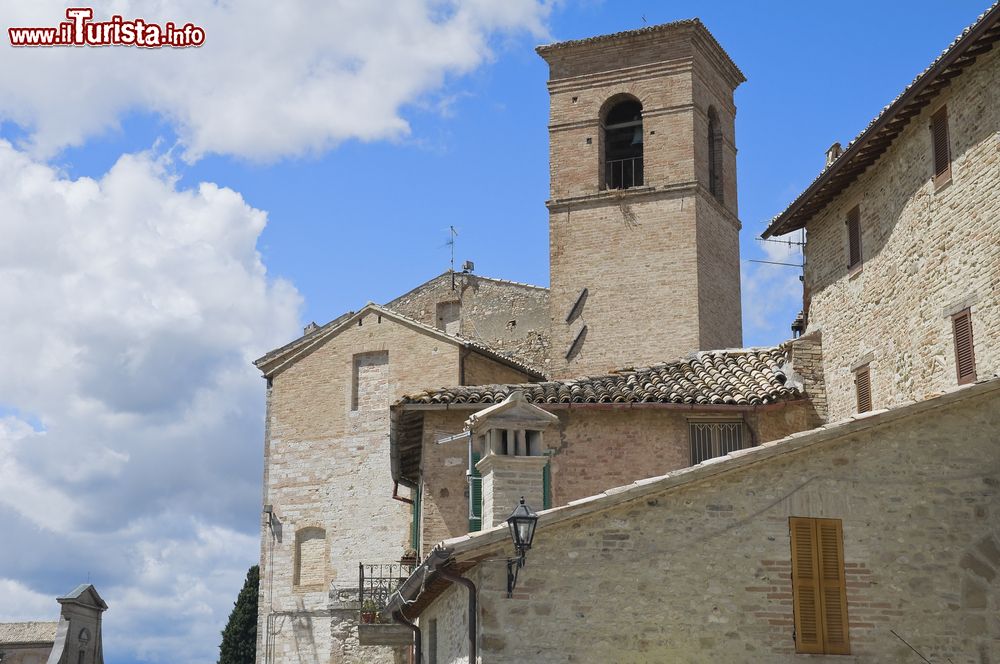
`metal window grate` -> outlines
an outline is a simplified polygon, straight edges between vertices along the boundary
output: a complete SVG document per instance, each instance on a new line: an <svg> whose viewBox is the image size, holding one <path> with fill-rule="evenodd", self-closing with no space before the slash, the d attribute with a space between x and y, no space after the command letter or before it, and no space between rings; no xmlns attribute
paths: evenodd
<svg viewBox="0 0 1000 664"><path fill-rule="evenodd" d="M625 189L644 185L643 157L634 157L632 158L618 159L606 161L605 181L608 189Z"/></svg>
<svg viewBox="0 0 1000 664"><path fill-rule="evenodd" d="M728 454L744 447L743 422L690 422L691 460L693 466L708 459Z"/></svg>

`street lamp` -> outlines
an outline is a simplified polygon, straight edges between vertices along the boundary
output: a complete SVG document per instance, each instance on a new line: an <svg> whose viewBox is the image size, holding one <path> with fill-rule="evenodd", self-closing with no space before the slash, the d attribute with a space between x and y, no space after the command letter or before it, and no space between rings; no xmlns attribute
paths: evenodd
<svg viewBox="0 0 1000 664"><path fill-rule="evenodd" d="M509 558L507 562L508 582L507 586L508 598L512 597L513 591L517 581L518 570L524 566L526 553L531 548L537 523L538 515L525 502L522 496L518 505L507 519L511 535L517 554L517 558Z"/></svg>

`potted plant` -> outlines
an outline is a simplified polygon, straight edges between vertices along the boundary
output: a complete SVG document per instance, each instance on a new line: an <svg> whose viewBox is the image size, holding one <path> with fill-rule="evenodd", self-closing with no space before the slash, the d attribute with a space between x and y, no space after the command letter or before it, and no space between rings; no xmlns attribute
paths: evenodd
<svg viewBox="0 0 1000 664"><path fill-rule="evenodd" d="M361 624L375 624L378 620L379 612L379 608L374 600L368 599L363 602L361 609Z"/></svg>

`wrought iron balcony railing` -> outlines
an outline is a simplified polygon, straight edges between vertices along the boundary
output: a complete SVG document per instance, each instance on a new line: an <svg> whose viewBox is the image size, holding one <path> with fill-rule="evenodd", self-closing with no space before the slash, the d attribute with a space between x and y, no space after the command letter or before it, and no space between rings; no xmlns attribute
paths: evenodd
<svg viewBox="0 0 1000 664"><path fill-rule="evenodd" d="M381 613L387 604L389 598L410 575L416 566L416 561L401 563L371 564L359 563L359 594L360 610L359 623L364 624L372 624L384 622Z"/></svg>

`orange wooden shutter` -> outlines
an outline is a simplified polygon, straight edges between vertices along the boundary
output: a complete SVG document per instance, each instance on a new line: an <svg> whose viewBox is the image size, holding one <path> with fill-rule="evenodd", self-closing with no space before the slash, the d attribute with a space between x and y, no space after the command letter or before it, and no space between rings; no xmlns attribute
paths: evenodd
<svg viewBox="0 0 1000 664"><path fill-rule="evenodd" d="M935 177L936 181L946 180L950 175L951 164L948 128L947 107L943 107L931 116L931 128Z"/></svg>
<svg viewBox="0 0 1000 664"><path fill-rule="evenodd" d="M790 527L794 616L796 653L823 653L823 620L821 611L819 565L813 519L790 517Z"/></svg>
<svg viewBox="0 0 1000 664"><path fill-rule="evenodd" d="M825 652L829 654L850 654L849 633L844 565L842 525L839 519L815 519L818 548L819 575Z"/></svg>
<svg viewBox="0 0 1000 664"><path fill-rule="evenodd" d="M963 384L975 382L977 378L974 351L974 346L971 319L971 311L967 309L952 317L958 383Z"/></svg>
<svg viewBox="0 0 1000 664"><path fill-rule="evenodd" d="M848 268L851 268L859 264L862 260L861 251L860 206L856 206L848 212L847 219L848 247L849 255Z"/></svg>
<svg viewBox="0 0 1000 664"><path fill-rule="evenodd" d="M856 370L855 379L857 402L857 412L869 412L872 408L870 378L870 374L868 366Z"/></svg>

